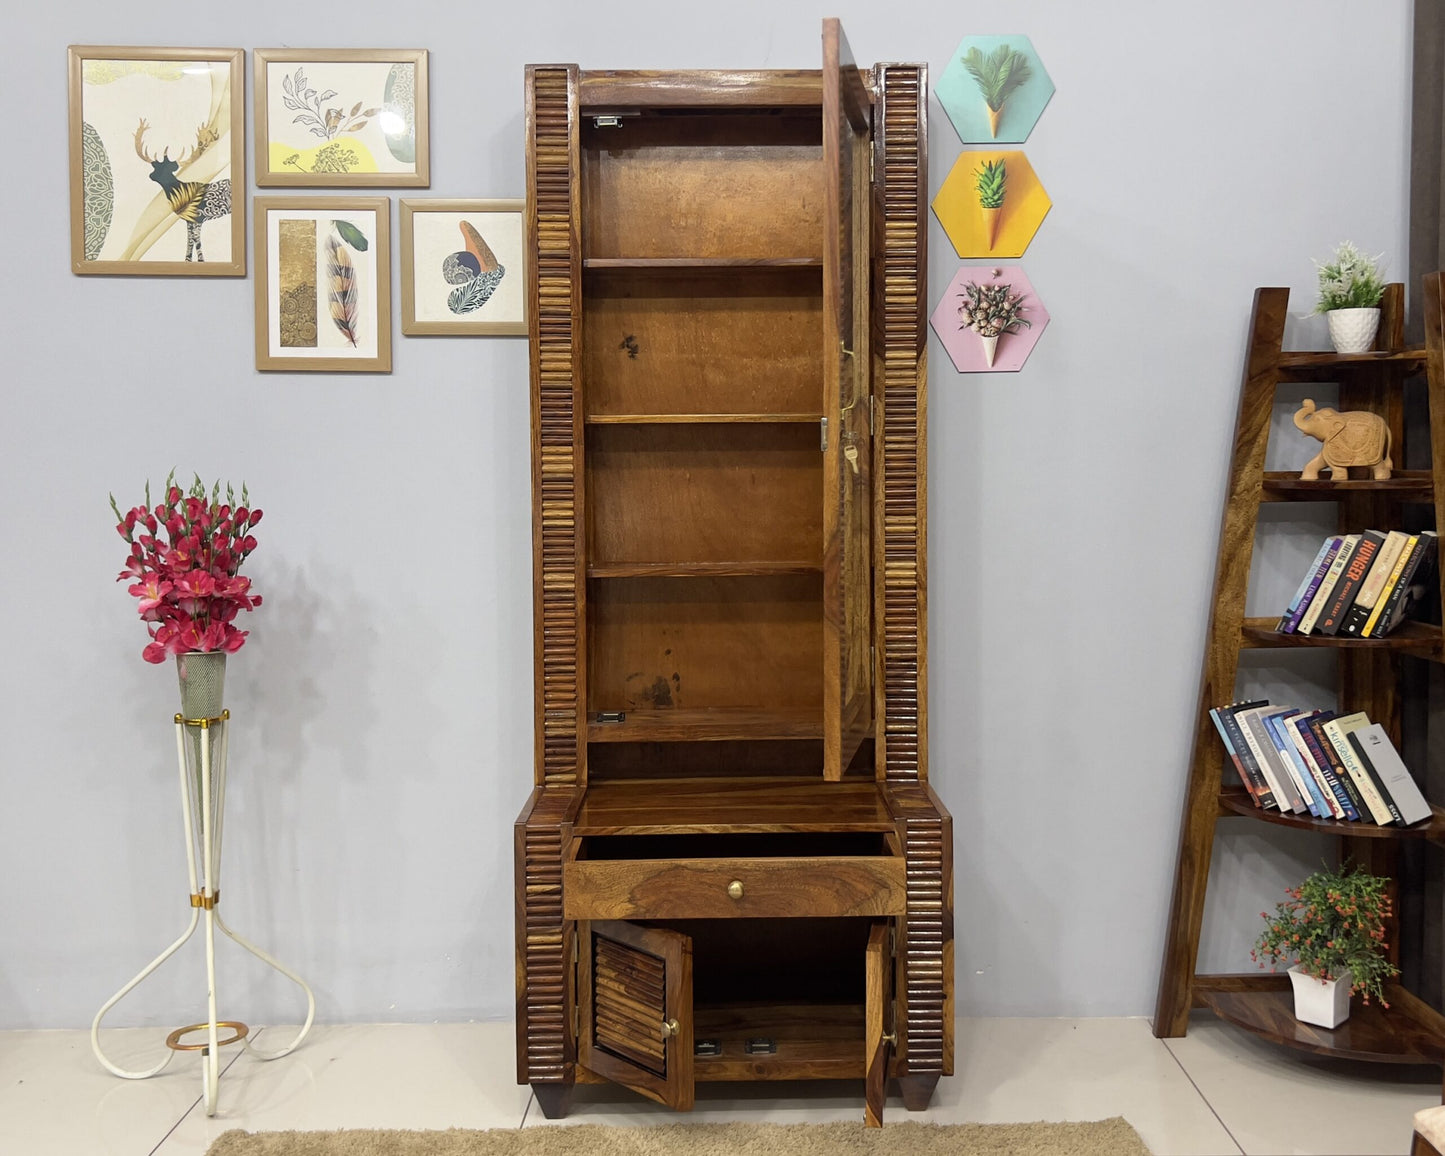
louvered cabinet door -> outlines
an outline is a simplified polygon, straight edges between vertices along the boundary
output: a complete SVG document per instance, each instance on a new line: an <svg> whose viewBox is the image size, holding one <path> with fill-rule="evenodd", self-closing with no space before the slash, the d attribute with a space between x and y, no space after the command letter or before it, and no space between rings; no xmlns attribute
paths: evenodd
<svg viewBox="0 0 1445 1156"><path fill-rule="evenodd" d="M579 923L581 1017L578 1056L582 1065L594 1073L677 1110L691 1110L694 1100L693 1058L692 941L685 934L611 921Z"/></svg>

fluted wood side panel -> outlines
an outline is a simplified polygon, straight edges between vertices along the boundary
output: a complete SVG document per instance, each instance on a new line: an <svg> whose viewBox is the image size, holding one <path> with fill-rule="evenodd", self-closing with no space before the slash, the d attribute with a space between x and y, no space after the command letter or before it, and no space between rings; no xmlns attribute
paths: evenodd
<svg viewBox="0 0 1445 1156"><path fill-rule="evenodd" d="M562 917L562 854L566 832L564 821L575 792L542 790L517 830L518 884L518 991L517 1022L519 1082L550 1083L571 1082L576 1047L570 1029L570 1010L574 994L569 989L571 965L570 935Z"/></svg>
<svg viewBox="0 0 1445 1156"><path fill-rule="evenodd" d="M927 777L926 686L926 221L926 69L916 65L881 65L878 69L879 109L875 123L882 126L874 149L882 228L875 230L875 242L881 249L881 267L875 270L875 316L882 319L875 350L881 354L882 436L877 548L881 563L877 610L883 633L879 714L883 721L878 757L883 777L893 781L916 781Z"/></svg>
<svg viewBox="0 0 1445 1156"><path fill-rule="evenodd" d="M536 67L528 68L529 243L532 248L532 394L536 664L536 779L539 785L568 786L585 782L585 666L581 661L585 615L584 568L578 564L582 553L583 476L581 420L577 372L580 334L579 161L577 126L577 74L574 66Z"/></svg>
<svg viewBox="0 0 1445 1156"><path fill-rule="evenodd" d="M892 809L903 826L906 867L907 911L904 922L900 953L899 1013L904 1029L900 1042L901 1074L953 1073L953 919L951 818L926 787L901 786L893 792Z"/></svg>

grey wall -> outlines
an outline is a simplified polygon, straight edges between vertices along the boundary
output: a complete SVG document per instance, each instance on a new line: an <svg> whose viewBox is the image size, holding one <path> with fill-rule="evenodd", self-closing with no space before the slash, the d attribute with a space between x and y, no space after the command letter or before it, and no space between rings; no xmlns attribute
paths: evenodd
<svg viewBox="0 0 1445 1156"><path fill-rule="evenodd" d="M1059 89L1026 147L1055 205L1023 263L1054 319L1022 374L959 378L936 342L931 346L932 742L934 782L956 817L958 1010L973 1015L1139 1015L1152 1009L1226 464L1252 288L1289 283L1306 310L1314 257L1347 237L1403 266L1409 52L1407 0L1361 8L1348 0L1229 0L1167 8L1151 1L785 5L749 0L701 9L641 0L475 6L435 3L121 5L87 0L4 17L6 137L3 400L0 404L0 736L0 1027L73 1027L180 929L187 914L173 755L174 674L142 663L143 630L114 575L124 554L105 503L108 490L128 504L172 467L248 482L265 515L250 572L267 600L231 670L228 700L235 717L224 897L231 922L311 977L325 1021L502 1018L512 1007L511 823L531 780L531 641L526 348L520 339L400 339L390 377L254 373L251 281L76 278L68 272L65 44L428 46L432 51L432 196L511 197L523 193L521 65L574 60L586 67L816 67L821 15L840 14L861 61L928 58L937 76L965 32L1030 33ZM1317 846L1253 826L1221 840L1206 965L1240 966L1264 903L1317 858ZM197 947L118 1012L116 1022L181 1023L203 1000ZM291 1013L290 993L226 950L224 1010L254 1022ZM1264 614L1286 601L1318 528L1291 521L1257 563ZM935 190L960 148L936 104L930 132ZM959 263L935 225L929 286L936 301ZM1296 322L1292 342L1323 343L1317 321ZM1280 461L1309 456L1286 429ZM1262 665L1251 678L1282 683L1288 671Z"/></svg>

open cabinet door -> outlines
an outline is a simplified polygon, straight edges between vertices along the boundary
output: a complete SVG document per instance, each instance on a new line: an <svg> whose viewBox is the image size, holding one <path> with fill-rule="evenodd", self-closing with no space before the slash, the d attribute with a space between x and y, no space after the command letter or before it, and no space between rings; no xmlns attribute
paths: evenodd
<svg viewBox="0 0 1445 1156"><path fill-rule="evenodd" d="M827 208L824 243L824 578L824 697L825 779L839 780L872 725L870 512L871 508L871 390L869 346L869 242L871 195L869 168L871 103L837 18L828 18L823 24L823 149Z"/></svg>
<svg viewBox="0 0 1445 1156"><path fill-rule="evenodd" d="M896 1040L896 1027L890 1031L888 1025L893 1019L892 977L893 969L890 947L891 931L888 923L880 921L872 925L866 950L865 975L865 1126L882 1127L891 1046Z"/></svg>
<svg viewBox="0 0 1445 1156"><path fill-rule="evenodd" d="M692 976L692 941L683 934L621 922L584 922L579 924L579 993L581 1016L578 1046L580 1063L592 1072L676 1110L690 1110L694 1103Z"/></svg>

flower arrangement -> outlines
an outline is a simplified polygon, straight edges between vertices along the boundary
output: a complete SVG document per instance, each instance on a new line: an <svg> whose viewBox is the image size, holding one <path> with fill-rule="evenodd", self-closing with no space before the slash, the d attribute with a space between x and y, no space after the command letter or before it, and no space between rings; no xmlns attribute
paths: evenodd
<svg viewBox="0 0 1445 1156"><path fill-rule="evenodd" d="M1005 333L1018 333L1020 327L1031 327L1031 322L1021 316L1025 309L1022 294L1014 293L1010 284L981 285L969 282L960 296L963 300L959 308L961 328L972 329L983 337L995 337Z"/></svg>
<svg viewBox="0 0 1445 1156"><path fill-rule="evenodd" d="M1378 307L1385 287L1380 265L1383 254L1370 258L1348 240L1338 245L1331 261L1325 263L1315 262L1318 275L1319 299L1314 312L1321 313L1342 309Z"/></svg>
<svg viewBox="0 0 1445 1156"><path fill-rule="evenodd" d="M1265 967L1263 957L1275 965L1293 958L1306 973L1324 982L1350 974L1351 994L1361 993L1367 1005L1372 997L1385 1007L1384 982L1400 972L1386 957L1385 922L1392 913L1388 879L1343 865L1339 870L1314 872L1298 887L1285 891L1289 898L1277 905L1276 916L1261 913L1267 925L1250 956Z"/></svg>
<svg viewBox="0 0 1445 1156"><path fill-rule="evenodd" d="M164 501L151 508L150 487L146 484L145 503L122 514L112 494L109 501L117 519L117 530L130 546L130 553L117 581L133 581L127 592L139 600L138 610L153 640L142 650L145 661L160 664L168 655L218 651L231 654L243 646L247 633L232 625L238 613L261 605L262 597L251 592L250 579L239 575L242 564L258 544L249 531L261 520L262 510L249 508L249 495L243 483L238 505L232 487L227 483L225 503L221 502L219 480L208 494L198 475L188 493L173 483L174 471L166 480Z"/></svg>

